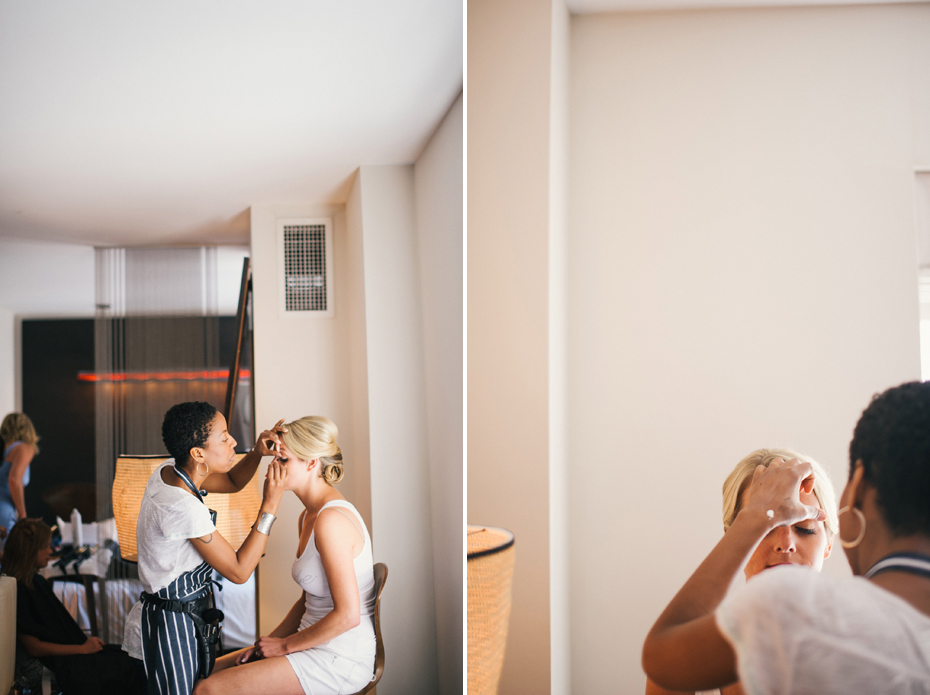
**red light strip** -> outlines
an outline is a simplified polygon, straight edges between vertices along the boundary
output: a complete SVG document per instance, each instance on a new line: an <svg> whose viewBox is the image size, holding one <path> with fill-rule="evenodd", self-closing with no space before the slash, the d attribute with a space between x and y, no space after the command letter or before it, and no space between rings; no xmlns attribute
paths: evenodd
<svg viewBox="0 0 930 695"><path fill-rule="evenodd" d="M77 376L79 381L96 382L156 381L172 381L181 380L185 381L204 380L227 380L229 376L229 369L215 370L164 371L154 372L117 372L111 373L79 372ZM249 369L241 369L239 373L239 379L248 379L252 375Z"/></svg>

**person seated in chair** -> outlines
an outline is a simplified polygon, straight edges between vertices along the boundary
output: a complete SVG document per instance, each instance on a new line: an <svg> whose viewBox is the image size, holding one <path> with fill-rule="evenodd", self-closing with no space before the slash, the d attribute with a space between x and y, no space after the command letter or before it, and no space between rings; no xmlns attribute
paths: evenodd
<svg viewBox="0 0 930 695"><path fill-rule="evenodd" d="M302 593L276 630L258 640L253 647L218 658L214 674L198 683L194 695L244 695L268 691L280 695L333 695L358 692L373 680L376 640L372 617L376 596L370 536L358 511L333 486L343 478L343 464L335 423L323 416L311 416L286 424L277 460L287 467L286 489L292 490L306 507L298 522L299 540L291 574Z"/></svg>
<svg viewBox="0 0 930 695"><path fill-rule="evenodd" d="M110 693L143 694L146 690L145 680L129 655L122 651L119 645L105 645L99 637L86 635L54 593L51 586L38 570L47 566L51 553L52 530L40 519L20 519L9 533L4 553L2 566L3 574L17 579L17 642L29 657L36 658L53 671L58 685L68 695L106 695Z"/></svg>
<svg viewBox="0 0 930 695"><path fill-rule="evenodd" d="M726 479L723 486L723 525L725 534L734 522L747 496L746 492L758 467L767 468L774 463L795 460L809 463L814 473L814 481L811 491L799 493L801 500L810 505L820 507L826 514L826 521L806 520L791 526L785 525L775 528L759 543L743 570L746 580L750 580L771 567L786 565L809 567L820 573L824 560L831 554L834 537L838 531L838 516L835 491L827 473L814 459L787 449L773 448L755 450L740 461ZM677 693L696 691L674 691L663 689L647 678L646 695L673 695ZM737 682L718 690L700 692L727 695L744 695L741 683Z"/></svg>

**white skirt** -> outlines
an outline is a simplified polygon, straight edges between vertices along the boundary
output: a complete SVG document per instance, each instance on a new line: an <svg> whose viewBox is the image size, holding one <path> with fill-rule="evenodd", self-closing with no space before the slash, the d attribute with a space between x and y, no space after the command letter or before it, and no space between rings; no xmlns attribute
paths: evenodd
<svg viewBox="0 0 930 695"><path fill-rule="evenodd" d="M373 664L363 664L318 647L285 655L298 678L305 695L346 695L358 692L373 679Z"/></svg>

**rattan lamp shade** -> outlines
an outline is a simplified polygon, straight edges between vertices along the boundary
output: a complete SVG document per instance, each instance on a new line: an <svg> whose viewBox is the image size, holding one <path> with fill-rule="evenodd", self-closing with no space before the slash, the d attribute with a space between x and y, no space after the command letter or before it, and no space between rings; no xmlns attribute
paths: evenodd
<svg viewBox="0 0 930 695"><path fill-rule="evenodd" d="M122 557L126 560L137 562L136 525L146 485L153 472L168 459L163 456L120 456L117 460L112 493L113 506ZM261 500L256 484L250 482L239 492L230 494L211 493L204 499L208 507L217 511L217 529L236 551L243 543L256 519ZM238 454L236 460L240 460L245 454Z"/></svg>
<svg viewBox="0 0 930 695"><path fill-rule="evenodd" d="M512 581L515 555L513 534L503 529L470 525L467 530L467 652L468 666L467 691L469 695L496 695L503 663L511 607Z"/></svg>

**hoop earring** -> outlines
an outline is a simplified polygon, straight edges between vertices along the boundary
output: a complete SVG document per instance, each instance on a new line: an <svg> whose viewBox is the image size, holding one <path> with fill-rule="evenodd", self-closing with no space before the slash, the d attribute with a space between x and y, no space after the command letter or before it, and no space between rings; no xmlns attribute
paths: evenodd
<svg viewBox="0 0 930 695"><path fill-rule="evenodd" d="M205 461L200 461L197 465L196 470L197 474L201 476L206 477L209 475L209 468L208 464L205 463ZM207 469L205 473L200 473L200 465L205 465L203 466Z"/></svg>
<svg viewBox="0 0 930 695"><path fill-rule="evenodd" d="M838 511L838 518L844 513L850 511L856 516L861 525L861 529L857 538L853 541L846 541L838 534L841 544L845 548L853 548L858 546L862 541L866 532L866 520L863 513L858 509L847 506Z"/></svg>

